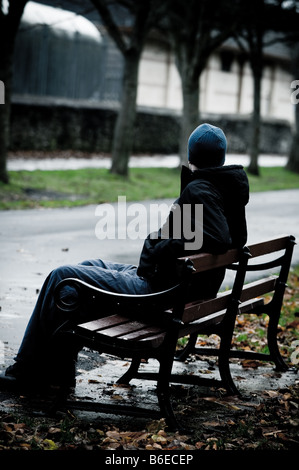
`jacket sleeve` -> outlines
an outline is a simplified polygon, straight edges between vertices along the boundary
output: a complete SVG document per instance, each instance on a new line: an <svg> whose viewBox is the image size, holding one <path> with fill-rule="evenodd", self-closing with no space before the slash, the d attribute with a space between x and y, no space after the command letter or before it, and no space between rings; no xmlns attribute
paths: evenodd
<svg viewBox="0 0 299 470"><path fill-rule="evenodd" d="M138 269L138 275L143 276L150 280L159 278L166 276L171 278L171 273L175 278L175 263L177 258L184 255L184 241L182 237L175 238L176 233L173 233L173 212L178 209L174 206L171 210L165 223L159 231L149 234L144 243L140 258Z"/></svg>
<svg viewBox="0 0 299 470"><path fill-rule="evenodd" d="M232 241L232 246L236 248L241 248L246 244L247 240L247 226L245 209L245 205L234 205L233 210L230 210L226 215L228 223Z"/></svg>

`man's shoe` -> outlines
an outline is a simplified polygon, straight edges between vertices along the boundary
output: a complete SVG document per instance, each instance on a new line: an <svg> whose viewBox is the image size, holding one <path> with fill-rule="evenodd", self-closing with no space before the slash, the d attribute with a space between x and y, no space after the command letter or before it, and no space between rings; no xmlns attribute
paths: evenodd
<svg viewBox="0 0 299 470"><path fill-rule="evenodd" d="M57 391L61 390L65 393L70 393L72 389L74 389L76 385L75 372L75 360L71 361L68 361L67 367L59 371L55 370L55 374L51 374L49 373L47 377L42 373L42 370L38 371L29 370L23 365L17 362L7 368L6 371L0 373L0 390L20 392L27 392L41 394L51 393L56 390Z"/></svg>
<svg viewBox="0 0 299 470"><path fill-rule="evenodd" d="M41 379L40 375L27 370L17 362L16 363L8 367L5 371L0 373L0 390L3 390L19 392L38 392L45 387L45 383Z"/></svg>
<svg viewBox="0 0 299 470"><path fill-rule="evenodd" d="M0 372L0 390L2 390L17 391L20 385L20 384L16 378L10 375L8 375L7 376L6 371L2 372Z"/></svg>

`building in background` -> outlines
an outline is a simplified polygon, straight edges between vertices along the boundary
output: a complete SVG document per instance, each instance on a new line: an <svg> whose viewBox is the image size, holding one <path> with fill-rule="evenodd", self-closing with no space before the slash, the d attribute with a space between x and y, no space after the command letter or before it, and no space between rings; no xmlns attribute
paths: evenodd
<svg viewBox="0 0 299 470"><path fill-rule="evenodd" d="M28 2L25 8L16 39L14 58L13 81L13 93L19 95L53 97L60 97L74 99L100 99L101 82L102 76L101 70L103 43L101 35L97 28L85 18L72 12L32 2Z"/></svg>
<svg viewBox="0 0 299 470"><path fill-rule="evenodd" d="M55 106L62 102L74 107L95 107L115 110L119 105L122 87L123 65L123 57L101 23L99 14L88 1L80 2L47 0L27 3L17 36L14 60L13 88L12 102L18 104L23 103ZM200 114L220 123L224 118L235 122L248 120L253 108L253 81L248 59L240 50L233 40L228 40L211 56L200 80ZM157 34L149 36L140 61L137 101L138 109L154 115L163 114L179 116L182 108L182 96L180 79L169 43ZM262 92L261 113L264 120L283 124L284 128L281 144L273 146L280 152L286 152L288 145L285 129L294 122L294 108L290 101L292 77L290 73L290 52L284 44L277 43L264 51L264 70L262 82ZM115 13L123 26L130 27L130 21L124 10L118 8ZM17 126L19 108L15 107L13 126ZM105 120L102 116L99 124L92 118L95 126L104 126ZM20 121L16 132L11 135L20 135L22 126ZM234 150L240 151L247 146L238 144ZM111 130L104 129L105 138ZM63 144L63 132L58 140Z"/></svg>
<svg viewBox="0 0 299 470"><path fill-rule="evenodd" d="M253 85L252 74L248 60L232 40L228 40L211 56L200 80L200 109L202 113L231 114L249 115L253 108ZM182 109L182 100L180 79L171 50L162 43L149 41L143 53L140 65L138 97L138 104L144 106L152 106L178 110ZM262 82L262 90L261 113L263 118L285 119L293 122L294 114L290 99L291 90L290 86L292 79L290 72L290 52L281 42L265 49L264 58L264 70Z"/></svg>

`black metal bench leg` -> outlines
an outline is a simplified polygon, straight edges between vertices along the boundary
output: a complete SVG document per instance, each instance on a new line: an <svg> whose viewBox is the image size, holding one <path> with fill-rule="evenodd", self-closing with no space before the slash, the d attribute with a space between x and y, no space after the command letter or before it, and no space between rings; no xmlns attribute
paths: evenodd
<svg viewBox="0 0 299 470"><path fill-rule="evenodd" d="M219 370L222 382L229 395L240 395L240 392L236 386L232 378L230 370L229 360L229 356L226 352L226 354L221 353L218 358L219 364Z"/></svg>
<svg viewBox="0 0 299 470"><path fill-rule="evenodd" d="M190 353L191 355L194 351L197 339L198 334L191 334L189 338L187 344L183 350L177 353L176 358L176 360L181 361L185 361L189 355Z"/></svg>
<svg viewBox="0 0 299 470"><path fill-rule="evenodd" d="M171 402L170 397L170 382L171 374L173 363L173 358L172 353L169 352L167 357L163 357L160 361L160 365L157 383L157 395L160 408L162 416L165 417L168 427L172 430L182 430L175 416Z"/></svg>
<svg viewBox="0 0 299 470"><path fill-rule="evenodd" d="M129 384L132 378L136 377L141 361L141 358L137 357L139 358L134 357L136 358L133 358L131 364L129 368L125 373L124 375L120 377L121 378L117 380L117 383L122 384Z"/></svg>
<svg viewBox="0 0 299 470"><path fill-rule="evenodd" d="M169 390L165 390L157 389L157 392L158 400L162 416L165 417L166 423L170 429L171 430L176 430L180 429L180 427L178 423L174 414L170 399L170 394Z"/></svg>
<svg viewBox="0 0 299 470"><path fill-rule="evenodd" d="M268 336L268 344L270 355L271 360L275 363L276 369L278 371L279 371L283 372L288 370L288 367L281 355L279 349L277 342L277 338L278 318L274 319L274 318L270 316L269 321L267 334Z"/></svg>
<svg viewBox="0 0 299 470"><path fill-rule="evenodd" d="M230 352L233 333L234 323L232 321L232 325L226 324L222 331L220 335L221 340L220 344L218 360L218 364L220 376L224 387L225 387L229 395L240 395L240 392L236 386L232 378L230 368Z"/></svg>

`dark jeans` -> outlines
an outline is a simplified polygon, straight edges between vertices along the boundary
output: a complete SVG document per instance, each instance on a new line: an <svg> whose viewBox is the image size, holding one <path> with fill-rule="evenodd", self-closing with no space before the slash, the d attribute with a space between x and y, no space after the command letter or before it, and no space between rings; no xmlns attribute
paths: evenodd
<svg viewBox="0 0 299 470"><path fill-rule="evenodd" d="M67 318L56 306L53 297L53 293L56 285L63 279L71 277L80 279L102 289L120 293L135 294L146 294L151 292L150 286L147 280L138 276L136 267L132 265L101 261L103 260L88 260L76 265L68 265L62 266L52 271L44 282L35 307L26 329L23 339L16 358L17 362L21 363L27 369L37 370L50 368L58 363L62 364L63 358L68 355L67 345L55 346L55 351L51 342L51 335ZM65 295L71 295L71 292L64 292Z"/></svg>

